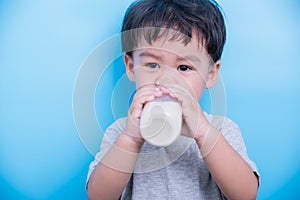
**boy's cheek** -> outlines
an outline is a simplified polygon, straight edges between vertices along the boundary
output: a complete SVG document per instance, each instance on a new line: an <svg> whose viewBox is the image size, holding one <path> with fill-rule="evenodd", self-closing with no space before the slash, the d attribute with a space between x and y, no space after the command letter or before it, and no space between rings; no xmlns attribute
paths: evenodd
<svg viewBox="0 0 300 200"><path fill-rule="evenodd" d="M137 76L135 79L137 89L138 88L139 88L151 85L155 86L153 85L155 85L155 81L150 77L150 79L148 75L148 77L146 76L140 75L142 76Z"/></svg>
<svg viewBox="0 0 300 200"><path fill-rule="evenodd" d="M151 84L155 84L157 78L157 74L149 72L146 70L142 68L136 68L134 71L134 75L135 81L137 86L142 87L140 86Z"/></svg>

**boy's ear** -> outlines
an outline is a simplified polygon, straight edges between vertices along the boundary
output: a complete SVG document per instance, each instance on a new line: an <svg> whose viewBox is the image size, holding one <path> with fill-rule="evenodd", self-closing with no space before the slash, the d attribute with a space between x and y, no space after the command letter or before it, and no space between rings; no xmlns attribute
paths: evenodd
<svg viewBox="0 0 300 200"><path fill-rule="evenodd" d="M206 87L209 88L213 87L216 83L218 79L219 72L221 64L220 61L216 61L218 62L213 63L210 67L206 82Z"/></svg>
<svg viewBox="0 0 300 200"><path fill-rule="evenodd" d="M126 55L125 53L124 58L124 65L125 63L127 77L128 77L130 81L134 81L134 77L133 68L134 67L133 62L132 56Z"/></svg>

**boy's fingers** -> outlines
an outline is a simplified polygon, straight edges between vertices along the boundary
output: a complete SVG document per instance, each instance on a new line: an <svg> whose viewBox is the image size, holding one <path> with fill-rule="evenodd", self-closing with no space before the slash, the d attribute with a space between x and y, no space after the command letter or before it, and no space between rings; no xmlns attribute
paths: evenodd
<svg viewBox="0 0 300 200"><path fill-rule="evenodd" d="M160 89L156 87L142 87L144 88L139 88L136 93L134 97L134 101L136 99L142 98L140 97L154 95L156 97L160 96L161 94L162 96L162 91L160 91Z"/></svg>
<svg viewBox="0 0 300 200"><path fill-rule="evenodd" d="M161 84L160 82L160 87L161 91L170 95L171 97L176 98L181 101L183 100L182 97L193 97L192 93L188 90L181 86L177 84L174 84L170 82L162 82Z"/></svg>
<svg viewBox="0 0 300 200"><path fill-rule="evenodd" d="M152 101L157 97L162 95L163 94L158 88L152 87L147 86L147 87L140 88L136 93L135 95L128 111L128 123L129 129L127 130L127 134L128 134L135 137L139 137L139 122L142 111L145 104L146 103Z"/></svg>

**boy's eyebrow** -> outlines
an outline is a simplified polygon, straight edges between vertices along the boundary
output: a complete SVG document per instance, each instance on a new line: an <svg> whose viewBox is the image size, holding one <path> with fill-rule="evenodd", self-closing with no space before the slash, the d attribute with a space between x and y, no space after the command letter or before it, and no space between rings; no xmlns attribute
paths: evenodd
<svg viewBox="0 0 300 200"><path fill-rule="evenodd" d="M148 51L144 51L140 53L139 56L140 57L151 57L158 60L162 60L161 56L160 56Z"/></svg>
<svg viewBox="0 0 300 200"><path fill-rule="evenodd" d="M201 61L197 56L193 55L186 55L188 56L184 56L180 57L182 56L177 56L177 61L188 61L197 62L201 62Z"/></svg>
<svg viewBox="0 0 300 200"><path fill-rule="evenodd" d="M198 57L194 55L180 56L177 55L176 57L177 61L188 61L197 62L201 62L199 58ZM139 54L139 57L151 57L157 60L162 60L162 57L151 52L147 51L144 51Z"/></svg>

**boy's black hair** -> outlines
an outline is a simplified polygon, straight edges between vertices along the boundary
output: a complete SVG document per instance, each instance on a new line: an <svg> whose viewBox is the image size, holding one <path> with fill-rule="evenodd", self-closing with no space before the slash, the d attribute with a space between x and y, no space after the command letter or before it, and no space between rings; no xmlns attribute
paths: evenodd
<svg viewBox="0 0 300 200"><path fill-rule="evenodd" d="M183 41L185 45L190 42L192 35L196 34L198 40L208 52L214 62L218 61L221 57L226 38L226 30L223 16L218 5L215 1L207 0L138 0L131 4L124 17L122 28L122 50L131 56L134 49L137 48L142 34L148 43L150 44L163 35L167 31L161 31L172 29L181 33L173 35L171 39Z"/></svg>

